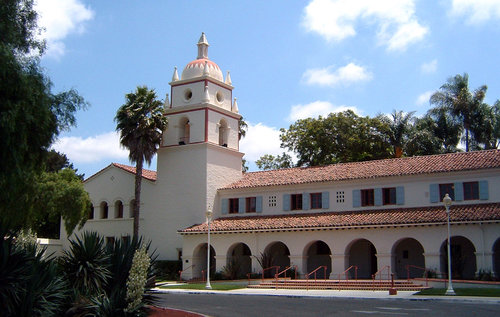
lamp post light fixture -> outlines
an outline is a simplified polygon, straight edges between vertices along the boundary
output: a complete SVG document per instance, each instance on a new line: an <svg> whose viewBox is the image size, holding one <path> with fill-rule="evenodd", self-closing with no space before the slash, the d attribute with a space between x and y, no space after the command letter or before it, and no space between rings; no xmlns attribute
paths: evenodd
<svg viewBox="0 0 500 317"><path fill-rule="evenodd" d="M452 280L451 261L451 257L450 236L450 213L449 209L452 203L452 199L449 197L448 193L446 193L444 198L443 199L443 203L446 209L447 217L447 227L448 231L447 238L447 249L448 281L448 287L445 294L448 295L455 295L455 292L452 285Z"/></svg>
<svg viewBox="0 0 500 317"><path fill-rule="evenodd" d="M209 206L209 208L206 212L206 216L208 229L207 248L207 273L206 287L204 288L208 289L212 289L210 282L210 226L212 215L212 211Z"/></svg>

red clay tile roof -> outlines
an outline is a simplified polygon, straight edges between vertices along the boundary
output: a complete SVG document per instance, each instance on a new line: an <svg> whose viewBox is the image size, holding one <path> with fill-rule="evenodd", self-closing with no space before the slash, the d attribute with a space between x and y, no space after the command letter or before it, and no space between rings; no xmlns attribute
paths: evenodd
<svg viewBox="0 0 500 317"><path fill-rule="evenodd" d="M85 179L84 183L91 179L95 177L108 168L112 166L116 167L132 174L135 174L136 170L136 168L131 166L126 165L117 163L111 163L111 164L86 179ZM143 169L143 178L152 181L156 181L157 175L156 171L149 170L145 169Z"/></svg>
<svg viewBox="0 0 500 317"><path fill-rule="evenodd" d="M233 217L219 218L212 221L211 226L211 232L218 233L231 232L276 231L323 229L350 229L360 227L372 227L433 224L445 224L447 220L446 210L441 206L423 207L394 209L339 212L332 212L308 214L256 216ZM450 222L455 223L480 222L500 222L500 203L489 203L487 204L465 205L453 205L450 209ZM178 231L183 234L207 232L207 224L203 223Z"/></svg>
<svg viewBox="0 0 500 317"><path fill-rule="evenodd" d="M156 181L157 175L156 171L149 170L145 169L143 169L142 173L142 177L149 180L154 181ZM117 163L112 163L112 165L124 170L130 173L135 174L136 172L136 168L131 166L126 165Z"/></svg>
<svg viewBox="0 0 500 317"><path fill-rule="evenodd" d="M319 167L297 168L245 173L241 179L219 189L232 189L284 185L337 181L359 179L424 174L485 169L500 168L500 150L481 151L410 157L338 164Z"/></svg>

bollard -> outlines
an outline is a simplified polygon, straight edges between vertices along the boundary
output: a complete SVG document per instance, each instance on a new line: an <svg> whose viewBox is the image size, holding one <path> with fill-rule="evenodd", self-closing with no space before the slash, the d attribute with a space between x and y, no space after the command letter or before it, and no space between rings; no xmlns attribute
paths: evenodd
<svg viewBox="0 0 500 317"><path fill-rule="evenodd" d="M394 273L392 273L391 276L391 288L389 288L389 295L397 295L397 291L394 285Z"/></svg>

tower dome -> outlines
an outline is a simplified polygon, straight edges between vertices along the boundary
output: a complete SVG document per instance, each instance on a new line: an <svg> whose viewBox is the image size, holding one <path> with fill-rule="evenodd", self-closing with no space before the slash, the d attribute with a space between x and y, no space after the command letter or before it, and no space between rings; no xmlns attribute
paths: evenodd
<svg viewBox="0 0 500 317"><path fill-rule="evenodd" d="M209 44L204 33L203 32L197 44L198 48L198 54L197 59L190 62L186 65L183 71L181 76L181 80L191 79L203 76L208 76L223 82L223 76L222 72L217 64L212 61L208 60L208 48Z"/></svg>

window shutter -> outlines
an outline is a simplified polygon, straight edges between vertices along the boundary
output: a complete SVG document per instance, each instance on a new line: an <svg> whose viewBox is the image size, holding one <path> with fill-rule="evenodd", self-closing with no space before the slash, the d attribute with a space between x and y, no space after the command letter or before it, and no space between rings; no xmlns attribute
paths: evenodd
<svg viewBox="0 0 500 317"><path fill-rule="evenodd" d="M396 204L399 205L404 205L405 199L404 192L404 188L403 186L399 186L397 187L396 188Z"/></svg>
<svg viewBox="0 0 500 317"><path fill-rule="evenodd" d="M437 184L430 184L430 190L429 188L430 198L430 202L433 203L438 203L439 201L439 185Z"/></svg>
<svg viewBox="0 0 500 317"><path fill-rule="evenodd" d="M245 211L245 198L239 198L238 214L239 213L244 213Z"/></svg>
<svg viewBox="0 0 500 317"><path fill-rule="evenodd" d="M482 200L488 200L489 198L489 192L488 185L488 181L484 180L483 181L479 181L479 198Z"/></svg>
<svg viewBox="0 0 500 317"><path fill-rule="evenodd" d="M462 201L463 199L463 183L461 182L458 182L454 183L454 191L455 201Z"/></svg>
<svg viewBox="0 0 500 317"><path fill-rule="evenodd" d="M329 209L329 192L322 192L322 208L325 209Z"/></svg>
<svg viewBox="0 0 500 317"><path fill-rule="evenodd" d="M310 209L310 194L308 193L303 193L302 196L302 209L305 210L306 210Z"/></svg>
<svg viewBox="0 0 500 317"><path fill-rule="evenodd" d="M290 211L290 194L284 194L283 197L283 210L286 211Z"/></svg>
<svg viewBox="0 0 500 317"><path fill-rule="evenodd" d="M261 196L257 196L256 199L256 212L258 213L262 213L263 203L263 197Z"/></svg>
<svg viewBox="0 0 500 317"><path fill-rule="evenodd" d="M360 207L361 205L361 197L360 190L353 190L352 193L353 207Z"/></svg>
<svg viewBox="0 0 500 317"><path fill-rule="evenodd" d="M227 199L222 199L221 202L221 214L224 215L228 214L229 200Z"/></svg>
<svg viewBox="0 0 500 317"><path fill-rule="evenodd" d="M374 191L374 205L377 206L381 206L382 204L382 188L375 188Z"/></svg>

